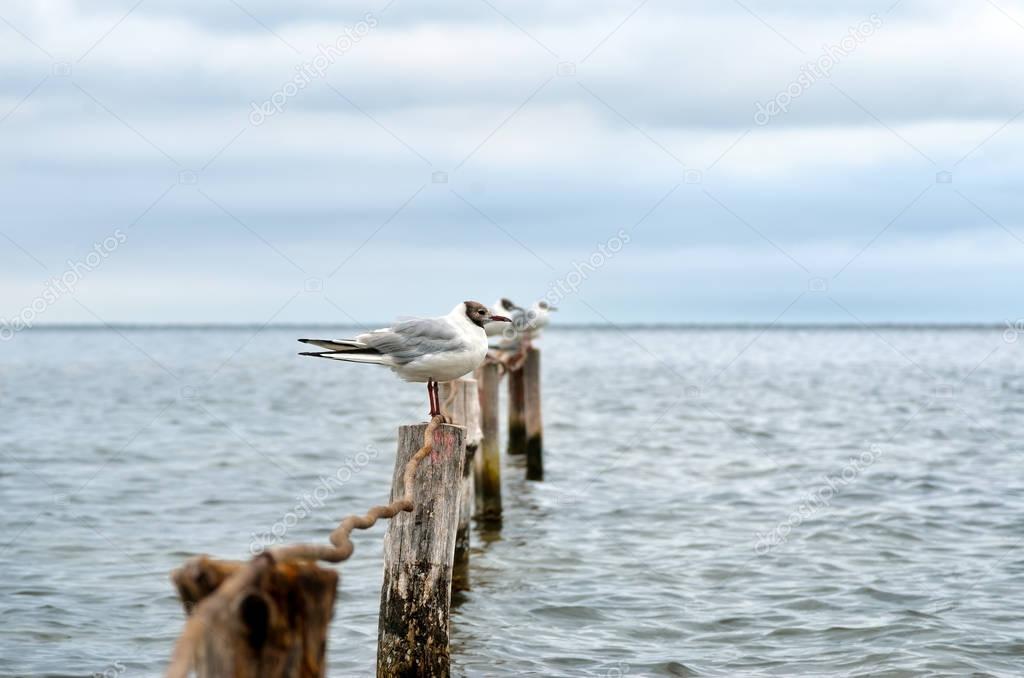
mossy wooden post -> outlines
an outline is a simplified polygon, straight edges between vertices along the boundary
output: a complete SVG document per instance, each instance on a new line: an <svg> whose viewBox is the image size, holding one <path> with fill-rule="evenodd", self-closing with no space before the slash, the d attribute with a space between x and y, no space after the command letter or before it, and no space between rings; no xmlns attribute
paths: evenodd
<svg viewBox="0 0 1024 678"><path fill-rule="evenodd" d="M254 586L242 591L215 612L211 623L206 626L195 650L194 669L197 678L322 678L326 673L325 649L329 623L332 617L338 578L336 570L322 568L308 561L277 563L271 561L262 571ZM198 603L216 590L224 580L241 566L239 562L219 561L201 557L190 560L171 575L187 614L191 613Z"/></svg>
<svg viewBox="0 0 1024 678"><path fill-rule="evenodd" d="M432 452L419 463L416 469L412 512L401 512L390 521L384 542L384 577L380 605L377 663L377 678L410 677L446 677L450 675L449 626L452 569L460 505L460 491L465 453L465 428L444 424L434 431ZM392 501L404 496L403 477L406 465L421 447L427 424L401 426L391 496Z"/></svg>
<svg viewBox="0 0 1024 678"><path fill-rule="evenodd" d="M522 365L515 369L509 370L507 374L508 382L508 433L507 454L512 455L518 455L525 454L527 441L526 432L525 410L526 404Z"/></svg>
<svg viewBox="0 0 1024 678"><path fill-rule="evenodd" d="M543 480L543 434L542 411L541 382L541 355L539 349L530 346L527 350L525 359L521 368L525 401L526 461L526 480Z"/></svg>
<svg viewBox="0 0 1024 678"><path fill-rule="evenodd" d="M469 590L470 525L473 512L474 496L474 460L482 435L480 424L480 407L476 379L465 377L457 381L442 383L440 390L441 402L445 404L445 414L451 417L451 423L466 428L466 455L463 467L462 480L460 491L460 508L453 567L453 591Z"/></svg>
<svg viewBox="0 0 1024 678"><path fill-rule="evenodd" d="M482 437L475 464L476 514L479 520L486 524L500 524L502 511L499 430L499 391L500 375L498 362L488 360L476 372L478 386Z"/></svg>

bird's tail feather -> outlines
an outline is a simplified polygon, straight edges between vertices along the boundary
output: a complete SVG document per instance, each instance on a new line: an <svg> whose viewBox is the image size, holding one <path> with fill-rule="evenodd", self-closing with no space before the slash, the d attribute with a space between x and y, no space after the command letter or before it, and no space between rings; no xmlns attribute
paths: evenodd
<svg viewBox="0 0 1024 678"><path fill-rule="evenodd" d="M379 353L376 349L370 348L364 343L354 340L338 340L316 339L299 339L300 342L317 346L331 351L346 352L355 352L360 353L375 354Z"/></svg>
<svg viewBox="0 0 1024 678"><path fill-rule="evenodd" d="M352 362L376 364L387 364L387 359L376 349L366 345L365 343L353 340L298 339L301 343L311 344L327 350L316 352L304 352L300 355Z"/></svg>
<svg viewBox="0 0 1024 678"><path fill-rule="evenodd" d="M375 353L371 354L367 353L357 353L341 351L325 351L321 352L302 352L298 355L323 358L342 361L372 364L387 364L385 356Z"/></svg>

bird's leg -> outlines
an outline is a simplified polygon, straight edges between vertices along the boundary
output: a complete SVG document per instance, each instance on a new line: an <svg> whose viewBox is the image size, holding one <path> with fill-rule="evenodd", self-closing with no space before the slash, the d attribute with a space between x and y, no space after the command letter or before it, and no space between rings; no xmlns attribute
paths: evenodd
<svg viewBox="0 0 1024 678"><path fill-rule="evenodd" d="M437 382L430 380L427 383L428 393L430 405L430 414L431 418L440 414L440 411L438 399Z"/></svg>
<svg viewBox="0 0 1024 678"><path fill-rule="evenodd" d="M433 420L439 416L442 422L443 423L450 423L449 418L444 414L442 402L440 398L439 386L439 382L435 380L428 385L428 389L432 385L431 393L432 397L431 402L431 419Z"/></svg>

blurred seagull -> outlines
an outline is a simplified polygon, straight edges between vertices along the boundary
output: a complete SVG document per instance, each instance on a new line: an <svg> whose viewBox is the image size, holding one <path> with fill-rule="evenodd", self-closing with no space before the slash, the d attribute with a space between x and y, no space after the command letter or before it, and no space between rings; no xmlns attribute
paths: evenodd
<svg viewBox="0 0 1024 678"><path fill-rule="evenodd" d="M484 305L474 301L466 301L457 305L449 314L441 317L403 320L392 326L361 334L353 339L332 340L316 339L298 339L304 343L311 344L327 350L319 352L306 352L301 355L353 362L376 364L388 367L406 382L427 382L431 417L441 414L437 382L455 380L474 370L483 363L487 352L487 337L483 328L490 322L512 322L505 316L492 314Z"/></svg>
<svg viewBox="0 0 1024 678"><path fill-rule="evenodd" d="M558 308L551 305L545 300L540 300L533 305L526 313L527 336L531 339L539 337L540 331L550 323L550 312L559 310Z"/></svg>
<svg viewBox="0 0 1024 678"><path fill-rule="evenodd" d="M489 322L484 326L487 337L503 335L507 335L515 330L520 330L525 326L526 318L526 310L516 304L509 299L503 297L496 302L492 307L496 312L509 319L507 322Z"/></svg>

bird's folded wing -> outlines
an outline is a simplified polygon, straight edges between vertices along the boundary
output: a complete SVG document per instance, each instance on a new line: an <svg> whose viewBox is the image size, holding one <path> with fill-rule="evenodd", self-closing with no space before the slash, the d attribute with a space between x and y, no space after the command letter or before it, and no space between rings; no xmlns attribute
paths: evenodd
<svg viewBox="0 0 1024 678"><path fill-rule="evenodd" d="M358 341L391 357L396 364L402 365L429 354L442 353L463 348L463 342L454 326L440 318L407 320L395 324L392 328L359 335Z"/></svg>
<svg viewBox="0 0 1024 678"><path fill-rule="evenodd" d="M325 349L339 351L345 351L363 348L368 348L367 344L356 340L337 340L315 339L299 339L300 342L317 346Z"/></svg>
<svg viewBox="0 0 1024 678"><path fill-rule="evenodd" d="M444 318L418 318L407 320L397 323L389 330L393 333L410 338L418 338L445 340L455 339L458 335L457 328Z"/></svg>

